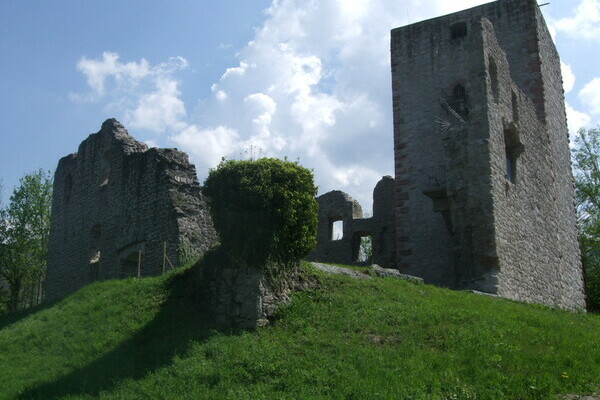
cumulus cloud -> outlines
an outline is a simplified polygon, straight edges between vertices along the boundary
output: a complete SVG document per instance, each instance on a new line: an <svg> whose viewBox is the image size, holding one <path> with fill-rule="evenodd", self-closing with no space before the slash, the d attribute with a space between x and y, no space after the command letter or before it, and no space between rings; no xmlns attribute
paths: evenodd
<svg viewBox="0 0 600 400"><path fill-rule="evenodd" d="M239 136L235 130L222 126L218 126L214 128L201 129L196 126L192 125L172 137L172 140L190 153L193 158L200 160L203 166L216 166L223 156L233 153L240 148L238 142Z"/></svg>
<svg viewBox="0 0 600 400"><path fill-rule="evenodd" d="M559 32L564 32L569 35L574 37L600 41L600 0L582 0L578 7L577 7L573 16L556 20L552 22L553 29Z"/></svg>
<svg viewBox="0 0 600 400"><path fill-rule="evenodd" d="M591 123L592 119L588 114L576 110L567 103L566 106L566 110L568 125L570 136L573 140L575 134L577 133L580 128L588 127Z"/></svg>
<svg viewBox="0 0 600 400"><path fill-rule="evenodd" d="M573 89L575 82L576 79L574 74L570 65L565 63L561 60L561 67L563 82L563 86L565 93L569 93Z"/></svg>
<svg viewBox="0 0 600 400"><path fill-rule="evenodd" d="M106 53L98 60L82 59L78 65L95 97L113 91L121 94L112 104L132 126L153 130L191 155L201 181L210 167L214 167L223 156L236 158L249 153L253 155L287 157L313 169L321 193L335 189L345 190L360 201L366 210L370 207L373 187L382 175L393 174L393 148L389 42L389 32L391 28L484 3L488 0L434 1L408 0L403 2L391 0L347 1L343 0L274 0L265 13L265 20L245 47L237 51L237 63L225 70L211 88L211 96L204 100L200 111L188 115L174 74L188 65L183 59L154 66L143 60L136 62L121 62L115 53Z"/></svg>
<svg viewBox="0 0 600 400"><path fill-rule="evenodd" d="M580 100L592 114L600 115L600 77L596 77L585 85L578 95Z"/></svg>
<svg viewBox="0 0 600 400"><path fill-rule="evenodd" d="M85 77L91 93L83 94L75 94L70 97L75 100L85 100L94 102L106 101L106 110L120 113L125 124L133 128L140 128L160 133L170 129L182 130L186 125L182 122L186 116L185 106L180 98L179 83L174 77L175 72L188 67L188 62L182 57L172 57L166 62L155 65L151 65L147 60L143 59L139 61L121 62L118 54L111 52L104 52L99 60L82 57L77 64L77 68Z"/></svg>
<svg viewBox="0 0 600 400"><path fill-rule="evenodd" d="M89 59L83 56L77 64L77 69L85 75L88 84L98 96L104 95L105 91L105 81L110 78L114 79L115 83L120 85L127 81L134 83L147 76L150 72L150 68L148 63L144 58L138 63L134 62L122 63L119 60L119 55L112 52L104 52L101 60Z"/></svg>
<svg viewBox="0 0 600 400"><path fill-rule="evenodd" d="M134 128L141 128L158 132L163 132L168 129L174 129L178 130L184 127L182 120L186 117L186 113L184 103L179 97L180 93L177 87L178 85L176 81L163 77L158 77L155 82L155 90L151 92L140 94L137 106L134 110L127 110L125 113L125 119L130 126Z"/></svg>
<svg viewBox="0 0 600 400"><path fill-rule="evenodd" d="M213 101L204 107L202 115L195 116L195 124L199 126L218 126L237 134L238 146L229 147L229 156L234 157L250 148L259 149L261 155L288 156L313 169L321 193L334 189L346 190L367 208L371 205L372 188L382 175L393 173L390 65L389 54L389 32L391 28L484 3L480 0L447 2L443 1L424 2L416 0L402 2L387 0L353 1L277 0L266 11L266 19L246 46L237 53L239 63L227 69L212 87ZM200 134L190 137L187 145L201 147L204 140ZM204 162L195 158L196 163Z"/></svg>

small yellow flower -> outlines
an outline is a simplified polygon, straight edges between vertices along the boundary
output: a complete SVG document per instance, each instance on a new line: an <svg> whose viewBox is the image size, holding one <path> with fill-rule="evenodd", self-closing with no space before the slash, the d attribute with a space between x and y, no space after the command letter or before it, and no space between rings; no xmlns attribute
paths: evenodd
<svg viewBox="0 0 600 400"><path fill-rule="evenodd" d="M568 373L567 372L563 372L561 376L563 379L568 379L569 377Z"/></svg>

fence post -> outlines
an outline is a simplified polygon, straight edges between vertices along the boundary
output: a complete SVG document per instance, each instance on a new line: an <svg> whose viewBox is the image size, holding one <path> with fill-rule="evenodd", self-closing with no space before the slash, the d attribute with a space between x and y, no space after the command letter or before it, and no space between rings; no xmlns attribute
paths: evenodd
<svg viewBox="0 0 600 400"><path fill-rule="evenodd" d="M138 256L137 273L137 278L141 278L141 248L138 252Z"/></svg>
<svg viewBox="0 0 600 400"><path fill-rule="evenodd" d="M163 252L162 273L164 276L166 265L166 242L163 242Z"/></svg>

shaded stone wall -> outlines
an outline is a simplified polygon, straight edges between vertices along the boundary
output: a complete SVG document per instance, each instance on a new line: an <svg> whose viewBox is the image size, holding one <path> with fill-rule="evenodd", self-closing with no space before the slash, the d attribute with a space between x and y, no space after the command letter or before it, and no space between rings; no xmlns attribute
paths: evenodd
<svg viewBox="0 0 600 400"><path fill-rule="evenodd" d="M392 31L392 69L396 187L396 243L398 267L406 273L423 277L427 282L450 287L476 289L512 298L574 309L584 306L580 260L577 242L573 187L559 58L535 0L501 0L486 5L401 28Z"/></svg>
<svg viewBox="0 0 600 400"><path fill-rule="evenodd" d="M276 297L262 270L257 268L220 265L218 267L206 266L202 269L201 280L205 286L203 290L205 301L218 324L236 326L240 328L253 328L269 324L269 319L273 317L281 300Z"/></svg>
<svg viewBox="0 0 600 400"><path fill-rule="evenodd" d="M187 155L174 149L149 148L132 137L118 121L112 119L104 122L100 131L91 135L81 143L77 153L61 158L55 173L47 276L45 288L46 299L50 300L64 296L95 280L136 276L139 262L142 276L157 275L163 270L165 248L168 259L174 264L178 263L179 250L183 245L202 253L216 241L216 235L196 178L195 167L189 163Z"/></svg>
<svg viewBox="0 0 600 400"><path fill-rule="evenodd" d="M372 236L372 259L365 262L391 267L395 265L394 209L394 178L387 176L381 179L376 186L373 193L373 216L369 218L363 218L362 208L358 202L342 191L331 191L316 198L319 206L317 234L317 247L307 256L308 260L345 264L362 264L358 259L361 236ZM333 236L333 224L337 221L342 221L343 227L343 236L338 239Z"/></svg>

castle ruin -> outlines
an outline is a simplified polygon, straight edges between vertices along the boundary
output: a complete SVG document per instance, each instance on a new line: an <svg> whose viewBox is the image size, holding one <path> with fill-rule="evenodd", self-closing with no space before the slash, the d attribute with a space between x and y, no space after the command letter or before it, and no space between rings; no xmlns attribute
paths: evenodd
<svg viewBox="0 0 600 400"><path fill-rule="evenodd" d="M331 191L316 198L319 206L317 233L317 247L307 256L307 260L345 264L366 264L374 263L386 266L394 265L396 257L395 253L394 220L394 179L387 175L379 181L373 192L373 217L364 218L361 205L347 194L341 191ZM362 242L365 238L369 238L371 250L370 258L361 259L360 248ZM333 227L339 223L339 232Z"/></svg>
<svg viewBox="0 0 600 400"><path fill-rule="evenodd" d="M204 252L216 241L217 236L198 183L194 166L188 162L188 155L175 149L150 148L134 139L118 121L110 119L103 123L100 131L91 135L81 143L77 153L61 158L55 173L45 298L50 300L62 297L91 282L103 279L159 275L172 264L176 266L183 251Z"/></svg>
<svg viewBox="0 0 600 400"><path fill-rule="evenodd" d="M394 127L395 182L394 222L385 233L394 241L394 259L381 260L383 266L398 268L403 273L422 277L426 282L446 287L486 292L508 298L577 310L585 307L581 262L577 236L574 191L559 57L536 0L500 0L474 8L391 30L391 55ZM319 237L314 259L356 264L354 235L346 239L346 222L359 233L362 229L360 205L341 192L331 192L320 197L319 203L327 209L319 214ZM330 235L332 223L339 215L344 218L344 237L338 242Z"/></svg>
<svg viewBox="0 0 600 400"><path fill-rule="evenodd" d="M559 57L536 0L500 0L474 8L392 30L391 42L396 190L396 265L402 272L423 277L426 282L462 289L473 289L515 299L572 309L584 308L582 272L578 245L573 181Z"/></svg>
<svg viewBox="0 0 600 400"><path fill-rule="evenodd" d="M344 193L337 190L320 196L317 246L308 259L349 264L369 261L423 278L426 282L450 288L476 290L513 299L577 310L585 307L567 126L559 56L535 0L500 0L477 7L395 29L391 33L391 56L394 134L395 179L384 177L375 188L373 217L363 218L361 206ZM182 245L204 251L217 239L193 169L185 154L173 149L150 149L133 139L116 120L107 120L100 131L82 142L78 152L60 160L55 177L46 292L46 299L61 297L96 279L159 274L164 267L164 254L174 261ZM358 259L361 238L371 236L373 252L371 260ZM341 237L334 237L334 224L343 224Z"/></svg>

